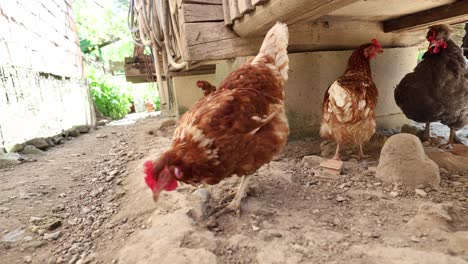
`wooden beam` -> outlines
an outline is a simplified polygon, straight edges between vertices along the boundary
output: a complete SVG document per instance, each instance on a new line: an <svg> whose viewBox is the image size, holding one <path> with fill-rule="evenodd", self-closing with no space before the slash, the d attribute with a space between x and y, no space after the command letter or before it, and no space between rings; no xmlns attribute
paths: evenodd
<svg viewBox="0 0 468 264"><path fill-rule="evenodd" d="M380 22L347 21L327 19L303 24L294 25L289 28L290 36L288 52L299 52L333 50L342 50L353 49L364 43L368 42L373 38L378 38L384 47L400 47L413 46L424 42L425 33L417 31L402 34L384 33ZM182 26L181 34L182 50L185 58L189 61L219 60L247 56L256 55L263 40L263 36L248 38L241 38L225 26L223 22L216 22L212 23L189 23Z"/></svg>
<svg viewBox="0 0 468 264"><path fill-rule="evenodd" d="M234 30L240 37L249 37L262 35L278 21L281 21L290 25L307 22L316 19L329 13L335 10L358 1L359 0L297 0L293 1L289 0L271 0L263 5L257 6L253 12L245 15L237 21L234 22Z"/></svg>
<svg viewBox="0 0 468 264"><path fill-rule="evenodd" d="M219 21L224 21L223 9L223 5L218 5L186 4L182 4L182 10L180 20L180 24L187 23L204 22Z"/></svg>
<svg viewBox="0 0 468 264"><path fill-rule="evenodd" d="M195 4L216 5L220 5L222 4L222 0L182 0L182 3L190 3Z"/></svg>
<svg viewBox="0 0 468 264"><path fill-rule="evenodd" d="M460 23L468 21L468 0L461 0L450 4L438 7L390 20L384 22L384 32L398 32L412 30L422 29L437 24L453 24Z"/></svg>

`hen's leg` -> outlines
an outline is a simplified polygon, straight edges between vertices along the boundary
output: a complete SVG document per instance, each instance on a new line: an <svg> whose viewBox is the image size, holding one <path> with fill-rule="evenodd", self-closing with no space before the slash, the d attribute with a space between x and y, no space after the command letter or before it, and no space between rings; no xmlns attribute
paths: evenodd
<svg viewBox="0 0 468 264"><path fill-rule="evenodd" d="M360 161L366 158L368 158L371 156L369 155L365 155L363 151L363 146L361 143L359 146L359 154L357 155L352 155L353 158L357 158Z"/></svg>
<svg viewBox="0 0 468 264"><path fill-rule="evenodd" d="M243 177L238 190L234 198L230 204L219 211L212 215L212 217L216 218L222 215L232 212L236 212L237 215L240 215L241 206L241 202L245 195L247 190L248 182L250 181L251 175L247 175L249 176L243 176Z"/></svg>
<svg viewBox="0 0 468 264"><path fill-rule="evenodd" d="M341 160L340 155L340 145L341 144L337 143L337 146L335 154L333 158L335 160Z"/></svg>
<svg viewBox="0 0 468 264"><path fill-rule="evenodd" d="M426 141L430 139L431 134L430 125L431 123L430 122L426 122L425 129L422 136L422 141Z"/></svg>
<svg viewBox="0 0 468 264"><path fill-rule="evenodd" d="M450 132L448 142L449 145L453 145L455 142L456 132L454 128L450 128Z"/></svg>

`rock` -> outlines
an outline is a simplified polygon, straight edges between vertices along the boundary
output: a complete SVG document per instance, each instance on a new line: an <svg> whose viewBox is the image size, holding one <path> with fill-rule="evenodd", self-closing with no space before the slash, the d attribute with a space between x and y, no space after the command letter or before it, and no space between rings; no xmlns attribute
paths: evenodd
<svg viewBox="0 0 468 264"><path fill-rule="evenodd" d="M21 152L24 154L31 154L40 155L44 155L45 153L41 150L32 145L27 145Z"/></svg>
<svg viewBox="0 0 468 264"><path fill-rule="evenodd" d="M36 224L40 223L43 219L44 218L32 216L30 218L30 222L34 224Z"/></svg>
<svg viewBox="0 0 468 264"><path fill-rule="evenodd" d="M55 136L52 138L52 141L57 145L62 143L63 139L63 138L62 134L60 134Z"/></svg>
<svg viewBox="0 0 468 264"><path fill-rule="evenodd" d="M81 125L79 126L78 126L73 127L81 133L84 134L84 133L88 133L90 129L91 128L87 125Z"/></svg>
<svg viewBox="0 0 468 264"><path fill-rule="evenodd" d="M321 157L316 155L312 155L308 156L304 156L301 162L301 164L310 168L312 168L320 165L321 162L324 161L324 158Z"/></svg>
<svg viewBox="0 0 468 264"><path fill-rule="evenodd" d="M339 194L336 198L336 199L338 202L342 202L348 200L346 198L340 195Z"/></svg>
<svg viewBox="0 0 468 264"><path fill-rule="evenodd" d="M32 263L32 257L30 256L27 256L23 257L24 264L25 263Z"/></svg>
<svg viewBox="0 0 468 264"><path fill-rule="evenodd" d="M356 256L345 263L371 263L394 264L399 263L410 264L418 264L422 263L427 264L439 264L443 263L458 264L467 264L462 258L452 256L438 252L434 250L430 251L406 247L392 247L381 245L353 245L346 255Z"/></svg>
<svg viewBox="0 0 468 264"><path fill-rule="evenodd" d="M11 147L8 151L9 152L20 152L24 149L26 145L24 144L15 144L15 145Z"/></svg>
<svg viewBox="0 0 468 264"><path fill-rule="evenodd" d="M64 138L68 138L69 136L69 132L67 131L62 131L61 136Z"/></svg>
<svg viewBox="0 0 468 264"><path fill-rule="evenodd" d="M400 194L399 193L395 191L393 191L389 193L390 196L395 198L396 197Z"/></svg>
<svg viewBox="0 0 468 264"><path fill-rule="evenodd" d="M50 148L51 147L55 147L55 143L53 142L52 138L47 138L46 140Z"/></svg>
<svg viewBox="0 0 468 264"><path fill-rule="evenodd" d="M7 153L3 154L0 154L0 167L3 167L16 165L20 164L23 159L18 153Z"/></svg>
<svg viewBox="0 0 468 264"><path fill-rule="evenodd" d="M379 162L376 173L376 177L385 183L389 184L396 183L400 183L404 185L413 187L420 184L429 185L435 188L439 186L440 181L439 168L436 163L427 157L420 141L416 136L408 134L398 134L389 138L382 149Z"/></svg>
<svg viewBox="0 0 468 264"><path fill-rule="evenodd" d="M423 130L415 126L407 124L404 124L401 128L401 133L404 133L411 134L415 136L419 136L419 135Z"/></svg>
<svg viewBox="0 0 468 264"><path fill-rule="evenodd" d="M455 225L458 220L458 213L452 204L443 204L425 203L420 206L418 212L413 218L409 220L406 226L409 230L417 232L417 234L430 234L439 235L440 233L451 232L455 229Z"/></svg>
<svg viewBox="0 0 468 264"><path fill-rule="evenodd" d="M106 138L109 137L105 134L98 134L97 133L96 138Z"/></svg>
<svg viewBox="0 0 468 264"><path fill-rule="evenodd" d="M171 118L167 119L161 121L159 129L163 129L167 127L174 126L178 123L177 122L175 119Z"/></svg>
<svg viewBox="0 0 468 264"><path fill-rule="evenodd" d="M44 150L50 147L46 139L42 138L36 138L31 140L30 140L25 143L27 145L31 145L37 148L37 149Z"/></svg>
<svg viewBox="0 0 468 264"><path fill-rule="evenodd" d="M427 195L427 194L424 190L420 189L415 189L415 193L419 196L422 197L426 197Z"/></svg>
<svg viewBox="0 0 468 264"><path fill-rule="evenodd" d="M451 153L455 155L460 156L468 157L468 146L463 145L459 144L454 144L452 148Z"/></svg>
<svg viewBox="0 0 468 264"><path fill-rule="evenodd" d="M199 188L193 192L193 195L202 202L204 202L204 203L209 201L211 195L210 194L208 190L204 188Z"/></svg>
<svg viewBox="0 0 468 264"><path fill-rule="evenodd" d="M80 131L76 130L78 129L72 128L68 130L67 129L68 135L68 136L75 137L79 137L80 135Z"/></svg>
<svg viewBox="0 0 468 264"><path fill-rule="evenodd" d="M48 225L48 230L51 231L52 231L62 226L62 224L61 220L56 220L52 222Z"/></svg>
<svg viewBox="0 0 468 264"><path fill-rule="evenodd" d="M15 242L21 240L25 232L26 231L19 228L17 228L17 229L8 233L3 236L1 241L4 242Z"/></svg>
<svg viewBox="0 0 468 264"><path fill-rule="evenodd" d="M449 152L446 152L438 148L431 147L425 148L425 152L428 157L436 163L439 167L451 172L457 172L462 173L468 171L468 156L461 156L455 155ZM459 153L462 154L464 153Z"/></svg>
<svg viewBox="0 0 468 264"><path fill-rule="evenodd" d="M74 264L79 260L79 256L77 255L76 255L72 256L72 257L68 263L69 264Z"/></svg>
<svg viewBox="0 0 468 264"><path fill-rule="evenodd" d="M57 232L49 233L45 233L44 236L43 236L45 240L57 240L61 235L62 234L61 231L55 231Z"/></svg>
<svg viewBox="0 0 468 264"><path fill-rule="evenodd" d="M450 235L448 246L448 252L452 254L462 255L463 254L468 254L468 231L459 231Z"/></svg>

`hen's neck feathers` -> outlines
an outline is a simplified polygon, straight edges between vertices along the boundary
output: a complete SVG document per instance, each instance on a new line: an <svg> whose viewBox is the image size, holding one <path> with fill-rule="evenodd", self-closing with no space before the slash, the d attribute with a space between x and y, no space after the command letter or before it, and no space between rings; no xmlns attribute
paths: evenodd
<svg viewBox="0 0 468 264"><path fill-rule="evenodd" d="M345 74L348 73L362 73L371 76L371 71L369 59L364 56L364 47L360 47L359 49L355 50L351 56L350 56Z"/></svg>

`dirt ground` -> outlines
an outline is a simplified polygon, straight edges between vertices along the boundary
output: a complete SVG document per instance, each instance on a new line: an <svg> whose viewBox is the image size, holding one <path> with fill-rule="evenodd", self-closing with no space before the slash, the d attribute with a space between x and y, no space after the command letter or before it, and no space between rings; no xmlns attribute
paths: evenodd
<svg viewBox="0 0 468 264"><path fill-rule="evenodd" d="M26 163L0 171L0 263L169 263L173 264L198 263L447 263L468 263L468 176L441 170L441 189L424 188L418 195L414 189L406 189L396 185L384 186L375 176L375 168L382 141L378 137L365 149L373 157L359 163L353 159L345 163L345 173L337 179L318 178L314 166L301 161L305 155L321 155L320 140L316 139L290 142L281 156L258 171L251 183L240 218L233 214L223 216L214 224L204 219L224 198L236 190L239 179L234 177L215 186L197 187L182 185L176 191L162 194L158 205L152 201L150 192L143 182L142 163L148 159L156 157L170 145L173 127L158 116L141 120L134 124L123 123L119 126L107 126L64 143L40 155L29 155Z"/></svg>

